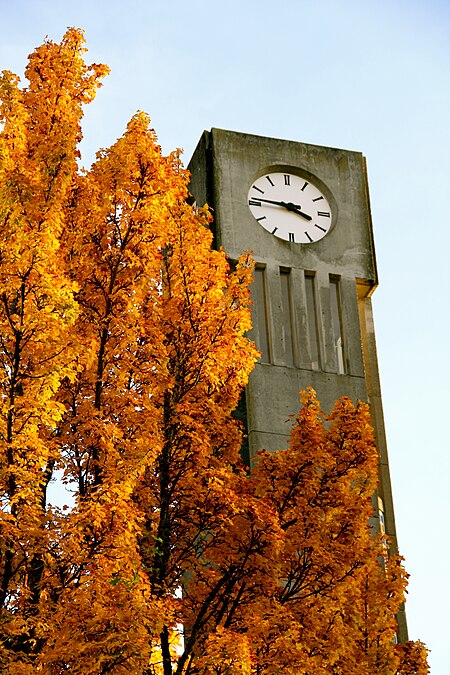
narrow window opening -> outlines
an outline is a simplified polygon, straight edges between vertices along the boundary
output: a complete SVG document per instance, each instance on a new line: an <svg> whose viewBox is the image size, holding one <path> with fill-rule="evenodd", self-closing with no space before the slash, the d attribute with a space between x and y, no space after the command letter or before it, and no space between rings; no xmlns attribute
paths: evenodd
<svg viewBox="0 0 450 675"><path fill-rule="evenodd" d="M386 537L386 532L385 517L383 500L378 496L378 505L379 527L380 533L383 538L383 545L386 551L387 550Z"/></svg>
<svg viewBox="0 0 450 675"><path fill-rule="evenodd" d="M340 298L339 280L335 278L330 277L330 301L333 337L333 342L335 354L336 369L339 374L345 374L344 361L344 349L342 325L341 305Z"/></svg>
<svg viewBox="0 0 450 675"><path fill-rule="evenodd" d="M321 366L320 349L318 324L318 316L315 285L315 278L313 274L306 274L305 277L306 299L307 307L307 318L310 356L311 362L311 366L313 370L319 370Z"/></svg>
<svg viewBox="0 0 450 675"><path fill-rule="evenodd" d="M255 344L261 353L260 362L270 363L269 337L268 324L267 299L265 272L265 268L256 267L254 271L254 280L252 286L252 294L253 304L252 319L253 323Z"/></svg>
<svg viewBox="0 0 450 675"><path fill-rule="evenodd" d="M248 421L247 410L246 391L244 387L240 394L237 407L232 413L233 418L241 423L241 427L243 432L242 438L241 451L240 449L241 458L245 467L249 470L250 466L250 451L248 435Z"/></svg>
<svg viewBox="0 0 450 675"><path fill-rule="evenodd" d="M282 339L284 347L285 359L286 365L293 366L294 362L293 336L292 321L292 313L290 270L282 268L280 268L281 298L282 324Z"/></svg>

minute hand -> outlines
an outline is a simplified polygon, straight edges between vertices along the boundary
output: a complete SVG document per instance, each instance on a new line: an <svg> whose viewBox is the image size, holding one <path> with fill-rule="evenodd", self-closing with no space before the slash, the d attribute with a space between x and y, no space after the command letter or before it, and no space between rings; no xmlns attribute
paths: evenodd
<svg viewBox="0 0 450 675"><path fill-rule="evenodd" d="M301 206L294 204L290 202L278 201L270 200L257 197L256 199L261 202L282 206L288 210L293 212L301 216L308 221L312 220L311 216L301 211Z"/></svg>

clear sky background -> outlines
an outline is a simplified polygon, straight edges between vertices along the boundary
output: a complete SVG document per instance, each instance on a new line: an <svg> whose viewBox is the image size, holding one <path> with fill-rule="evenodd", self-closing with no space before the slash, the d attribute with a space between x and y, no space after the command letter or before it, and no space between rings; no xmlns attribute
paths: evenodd
<svg viewBox="0 0 450 675"><path fill-rule="evenodd" d="M165 153L183 147L186 165L203 130L215 127L361 151L367 157L380 286L373 299L399 545L411 577L407 609L410 638L423 640L430 649L431 675L450 675L450 536L447 528L450 517L450 442L449 438L450 332L449 271L450 231L450 0L225 0L166 0L96 0L0 0L0 67L22 75L27 55L48 36L58 42L68 25L85 28L90 61L107 63L112 71L93 104L86 110L82 148L84 165L89 166L98 148L111 146L137 108L149 112Z"/></svg>

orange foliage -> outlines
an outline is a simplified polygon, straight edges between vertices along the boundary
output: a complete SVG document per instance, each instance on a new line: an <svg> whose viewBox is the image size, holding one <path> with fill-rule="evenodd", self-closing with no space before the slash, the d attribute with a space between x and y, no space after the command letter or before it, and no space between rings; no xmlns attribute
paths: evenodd
<svg viewBox="0 0 450 675"><path fill-rule="evenodd" d="M123 135L110 149L101 151L87 173L76 167L83 104L91 102L107 67L84 64L83 33L70 28L59 45L48 41L30 56L25 89L11 73L4 73L0 85L0 341L0 493L0 668L7 675L42 673L169 675L313 673L347 674L358 662L359 673L426 674L426 649L419 643L394 645L396 611L403 599L406 577L399 559L391 556L382 569L383 544L370 537L368 526L377 465L366 407L343 398L326 421L312 392L305 394L288 451L262 453L250 478L240 463L241 428L232 415L258 352L245 335L250 327L248 291L253 266L245 253L231 273L224 252L211 250L208 210L195 211L186 203L188 177L176 153L163 157L146 114L136 113ZM48 484L58 474L73 495L73 504L64 510L48 503Z"/></svg>

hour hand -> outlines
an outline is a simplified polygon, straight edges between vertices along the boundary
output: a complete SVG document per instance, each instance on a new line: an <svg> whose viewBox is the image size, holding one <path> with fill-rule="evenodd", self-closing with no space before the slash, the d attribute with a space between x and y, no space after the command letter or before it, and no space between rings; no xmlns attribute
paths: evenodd
<svg viewBox="0 0 450 675"><path fill-rule="evenodd" d="M301 207L292 203L286 203L282 202L282 205L290 211L291 211L299 215L305 219L309 221L312 221L312 217L301 210Z"/></svg>

